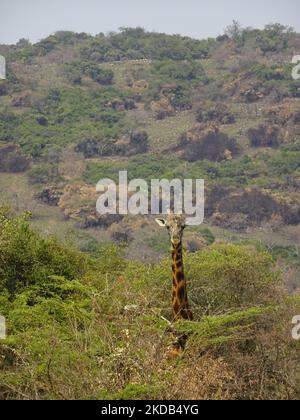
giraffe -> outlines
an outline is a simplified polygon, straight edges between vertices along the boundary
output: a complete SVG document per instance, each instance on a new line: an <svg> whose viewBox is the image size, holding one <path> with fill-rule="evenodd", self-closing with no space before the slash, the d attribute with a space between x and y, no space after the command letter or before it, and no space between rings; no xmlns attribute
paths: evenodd
<svg viewBox="0 0 300 420"><path fill-rule="evenodd" d="M183 232L186 226L186 219L184 215L167 214L169 215L164 219L156 219L156 221L160 227L164 227L168 230L172 246L172 267L173 279L172 296L173 322L181 319L188 320L193 320L193 315L190 309L187 294L187 290L186 281L184 273L182 250L182 242Z"/></svg>

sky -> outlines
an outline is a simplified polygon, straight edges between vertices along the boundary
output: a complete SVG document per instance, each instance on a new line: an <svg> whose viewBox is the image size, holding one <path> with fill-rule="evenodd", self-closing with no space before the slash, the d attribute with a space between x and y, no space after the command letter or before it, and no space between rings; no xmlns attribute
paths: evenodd
<svg viewBox="0 0 300 420"><path fill-rule="evenodd" d="M292 26L300 33L300 0L294 0L0 0L0 44L13 44L23 37L34 43L59 30L71 30L77 32L86 32L94 35L101 32L114 31L121 27L133 27L140 26L150 31L154 31L191 36L195 38L201 38L214 37L223 33L224 28L234 20L238 21L244 26L249 26L261 28L266 24L277 22Z"/></svg>

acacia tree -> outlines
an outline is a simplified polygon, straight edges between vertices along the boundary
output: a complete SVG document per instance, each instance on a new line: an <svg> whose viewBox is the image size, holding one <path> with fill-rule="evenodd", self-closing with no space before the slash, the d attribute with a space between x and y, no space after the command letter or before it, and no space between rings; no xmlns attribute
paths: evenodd
<svg viewBox="0 0 300 420"><path fill-rule="evenodd" d="M235 40L239 39L243 32L241 24L238 21L234 20L233 20L232 24L226 27L225 32L225 34L231 38L231 39Z"/></svg>

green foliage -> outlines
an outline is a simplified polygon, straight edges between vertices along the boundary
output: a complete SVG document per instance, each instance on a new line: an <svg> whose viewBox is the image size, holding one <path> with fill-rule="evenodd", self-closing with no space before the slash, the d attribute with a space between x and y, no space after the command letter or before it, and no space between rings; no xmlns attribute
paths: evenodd
<svg viewBox="0 0 300 420"><path fill-rule="evenodd" d="M208 250L202 251L201 253L191 254L187 259L187 266L188 278L192 289L191 294L195 303L201 314L207 314L222 313L229 307L232 311L261 304L267 304L272 301L274 288L279 279L279 274L274 271L274 262L268 253L263 253L257 254L256 250L250 247L241 248L235 245L215 245Z"/></svg>
<svg viewBox="0 0 300 420"><path fill-rule="evenodd" d="M274 245L271 247L266 247L267 249L272 255L275 259L279 260L283 260L289 264L296 266L300 269L300 260L299 247L297 246L288 246Z"/></svg>
<svg viewBox="0 0 300 420"><path fill-rule="evenodd" d="M166 235L164 231L160 231L158 234L156 233L153 235L146 238L145 243L149 248L161 254L167 254L167 253L170 249L170 241L168 235Z"/></svg>
<svg viewBox="0 0 300 420"><path fill-rule="evenodd" d="M284 150L274 156L269 158L267 162L268 166L270 169L272 174L277 175L275 176L280 176L288 174L298 174L300 167L300 151L294 151Z"/></svg>
<svg viewBox="0 0 300 420"><path fill-rule="evenodd" d="M280 81L290 77L290 73L288 74L285 73L285 69L281 68L276 65L268 66L269 65L260 64L256 64L251 68L250 72L254 74L259 80L268 81L273 80Z"/></svg>
<svg viewBox="0 0 300 420"><path fill-rule="evenodd" d="M42 165L37 165L28 171L28 174L29 182L33 184L47 184L55 182L58 182L62 180L62 177L59 175L58 166L57 164L40 164Z"/></svg>
<svg viewBox="0 0 300 420"><path fill-rule="evenodd" d="M152 65L152 76L147 96L147 100L158 100L163 86L169 86L171 94L170 97L170 103L174 108L179 110L184 109L188 109L192 107L191 100L191 93L194 86L208 83L208 79L200 62L190 61L161 60L159 61L155 61Z"/></svg>
<svg viewBox="0 0 300 420"><path fill-rule="evenodd" d="M198 80L205 76L205 73L201 64L194 61L183 61L179 62L170 60L166 60L164 61L160 61L154 62L153 66L152 71L156 78L160 79L164 81L193 81Z"/></svg>
<svg viewBox="0 0 300 420"><path fill-rule="evenodd" d="M254 307L248 309L224 315L214 316L205 316L198 322L189 322L191 321L183 322L181 321L176 323L176 327L179 332L186 334L193 335L193 339L199 343L202 347L219 345L231 341L240 340L243 335L248 337L248 338L256 318L260 317L273 309L272 307Z"/></svg>
<svg viewBox="0 0 300 420"><path fill-rule="evenodd" d="M214 235L210 229L205 227L199 227L201 228L197 228L197 232L199 232L202 237L206 242L208 245L212 245L215 241L215 239L216 239Z"/></svg>
<svg viewBox="0 0 300 420"><path fill-rule="evenodd" d="M210 49L214 44L213 40L205 40L199 41L186 37L182 37L178 35L170 35L155 33L147 33L141 28L121 28L119 33L112 33L107 36L102 35L92 39L88 44L84 46L81 50L83 58L100 62L118 61L124 59L156 59L160 60L169 59L174 60L197 59L206 58L209 54Z"/></svg>
<svg viewBox="0 0 300 420"><path fill-rule="evenodd" d="M154 399L159 397L159 392L160 390L159 385L154 386L135 384L128 384L125 388L114 395L113 395L112 399L117 400L137 400Z"/></svg>
<svg viewBox="0 0 300 420"><path fill-rule="evenodd" d="M96 137L100 138L115 137L121 132L124 117L124 113L109 108L107 104L113 99L120 96L122 97L122 93L112 88L104 88L97 90L89 91L84 91L79 88L72 88L68 89L50 89L47 95L37 103L35 109L25 110L21 113L7 113L4 111L0 112L0 141L13 141L19 144L26 153L31 155L35 158L42 156L53 145L63 146L86 137ZM47 125L42 121L41 117L46 117Z"/></svg>
<svg viewBox="0 0 300 420"><path fill-rule="evenodd" d="M16 219L12 219L6 216L5 211L1 209L0 218L0 252L1 256L0 265L0 292L7 291L12 294L19 292L29 286L32 285L45 283L51 276L62 276L67 280L73 280L77 277L83 275L89 261L72 249L63 248L54 239L43 239L30 229L27 219L27 214Z"/></svg>
<svg viewBox="0 0 300 420"><path fill-rule="evenodd" d="M288 45L288 40L292 31L290 27L284 26L278 23L274 23L276 24L271 24L266 26L264 30L258 35L257 40L257 44L261 49L264 54L274 51L280 51L286 49Z"/></svg>
<svg viewBox="0 0 300 420"><path fill-rule="evenodd" d="M83 174L83 180L89 183L93 184L97 183L100 179L109 178L118 183L119 171L124 170L128 170L128 179L130 180L139 178L144 180L150 184L151 180L154 178L163 179L161 178L170 179L174 179L179 173L177 165L179 161L166 158L162 159L158 159L155 157L151 157L147 155L143 155L131 158L125 161L119 162L106 162L88 163Z"/></svg>
<svg viewBox="0 0 300 420"><path fill-rule="evenodd" d="M229 161L225 160L221 162L210 162L206 160L196 161L198 162L187 163L177 158L168 159L155 157L150 155L142 155L138 157L133 157L121 162L88 162L82 176L83 180L91 184L96 184L100 179L108 177L118 183L119 170L128 170L129 181L136 178L145 179L150 186L151 179L166 179L171 180L177 178L182 180L187 179L204 179L211 185L222 185L230 187L257 187L274 190L286 189L288 180L287 176L291 177L291 187L293 187L293 180L297 175L299 171L299 153L296 146L293 147L286 147L271 154L259 153L254 157L244 156ZM272 173L272 179L269 178Z"/></svg>
<svg viewBox="0 0 300 420"><path fill-rule="evenodd" d="M171 266L169 257L155 264L124 260L124 249L111 245L99 246L97 240L87 235L81 243L81 252L52 238L44 238L31 229L27 214L13 219L4 209L0 212L0 311L7 319L8 339L0 342L0 399L156 399L160 398L213 399L228 398L239 399L299 399L299 344L290 337L291 318L300 311L299 297L283 297L278 264L290 266L286 281L291 285L290 272L299 270L299 247L278 245L273 247L217 244L199 252L185 255L185 270L188 282L188 292L196 321L175 324L176 330L188 336L186 351L179 360L166 360L165 354L172 340L167 320L171 318ZM281 65L285 57L292 57L300 36L277 24L267 26L264 30L244 29L236 22L227 31L231 39L198 41L185 37L146 32L141 28L121 28L118 33L91 35L61 31L35 44L22 40L15 46L0 46L0 51L13 65L6 82L1 84L3 99L0 111L0 141L9 147L21 147L36 160L28 174L31 183L59 182L58 163L62 149L88 141L86 157L93 157L93 146L105 154L116 154L115 143L129 130L149 130L152 152L146 155L88 162L82 178L93 185L101 178L117 179L119 170L126 169L130 179L143 178L149 183L152 178L205 178L209 187L218 186L226 192L251 186L289 193L292 200L298 188L300 153L296 122L289 122L287 128L296 142L283 146L276 142L272 150L246 150L246 134L255 106L236 103L240 90L258 87L267 97L260 103L262 108L273 101L299 96L299 82L291 80L291 65ZM223 129L227 134L238 138L243 156L230 160L187 162L162 151L169 148L183 126L188 129L190 113L174 113L174 117L152 127L153 122L146 113L150 102L164 96L177 112L220 98L228 104L228 109L202 107L199 122L216 120L223 125L237 116L237 124ZM155 252L168 252L170 244L166 231L148 235L143 242ZM211 245L216 241L211 229L203 227L194 230ZM269 197L267 212L272 212L276 201ZM254 127L262 123L259 104ZM141 101L134 115L124 112L133 109L137 101ZM230 99L228 93L236 81L238 86ZM135 83L140 81L148 87L135 89ZM140 144L141 136L133 139L135 146ZM59 159L50 160L54 150ZM289 210L283 207L284 216L289 217ZM247 201L238 208L245 211ZM262 193L253 196L262 201ZM100 64L119 61L112 65ZM290 211L296 216L297 208Z"/></svg>
<svg viewBox="0 0 300 420"><path fill-rule="evenodd" d="M115 155L124 156L128 156L146 153L148 149L148 136L147 132L143 131L140 132L134 131L126 136L124 135L122 143L118 142L117 139L112 138L96 139L86 139L82 141L76 146L75 151L83 153L85 158L89 158L101 156L111 156Z"/></svg>
<svg viewBox="0 0 300 420"><path fill-rule="evenodd" d="M147 265L140 262L125 262L118 247L101 247L93 259L51 239L44 239L30 229L26 217L9 218L2 209L0 236L0 298L1 312L8 320L8 339L0 343L1 362L0 366L1 398L10 399L28 398L51 399L147 399L168 398L170 387L177 390L176 382L190 365L188 373L190 381L196 382L199 366L206 360L205 371L215 376L214 368L221 358L223 369L231 369L230 382L222 382L222 391L234 398L244 398L246 390L260 399L262 393L270 398L275 395L286 396L285 392L294 397L297 393L290 388L286 392L280 388L283 373L294 379L290 371L284 370L280 363L281 358L297 364L298 347L290 339L284 342L281 335L290 317L286 307L293 313L298 313L299 303L295 298L282 302L276 289L280 275L274 271L273 260L267 252L258 252L250 247L227 245L216 245L201 252L185 256L191 302L195 315L195 322L178 322L174 326L178 332L189 335L184 357L173 362L165 359L164 353L168 344L167 323L164 317L170 316L171 273L169 257L158 264ZM203 391L200 384L185 388L189 397L215 398L220 392L219 388L214 393L208 386L206 377ZM265 382L255 385L255 378L266 355L269 361L268 370L263 370ZM244 378L250 378L252 385L250 392ZM209 380L215 385L221 380L214 376ZM279 378L273 376L273 369L280 372ZM270 395L269 381L273 384Z"/></svg>
<svg viewBox="0 0 300 420"><path fill-rule="evenodd" d="M84 76L88 76L92 78L96 82L102 85L108 85L112 84L114 75L113 71L111 70L104 69L94 64L90 63L73 62L73 63L65 65L65 72L68 80L75 84L81 84L82 78Z"/></svg>

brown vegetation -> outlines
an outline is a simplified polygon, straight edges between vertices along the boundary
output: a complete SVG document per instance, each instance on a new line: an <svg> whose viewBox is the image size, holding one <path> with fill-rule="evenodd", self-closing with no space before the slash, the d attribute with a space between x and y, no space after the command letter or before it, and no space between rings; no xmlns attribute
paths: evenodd
<svg viewBox="0 0 300 420"><path fill-rule="evenodd" d="M250 141L251 147L269 147L278 148L283 141L283 139L281 136L281 131L279 126L273 125L274 126L268 125L261 125L257 128L252 128L248 130L247 135Z"/></svg>
<svg viewBox="0 0 300 420"><path fill-rule="evenodd" d="M31 162L29 158L23 154L20 148L16 145L10 144L11 145L0 146L0 172L5 172L16 173L25 172L29 167Z"/></svg>
<svg viewBox="0 0 300 420"><path fill-rule="evenodd" d="M198 109L196 113L196 119L198 123L204 123L212 121L217 123L224 124L231 124L235 123L235 117L231 111L230 111L228 106L222 103L219 103L214 106L205 106Z"/></svg>
<svg viewBox="0 0 300 420"><path fill-rule="evenodd" d="M83 154L85 158L89 158L101 156L105 157L110 156L130 156L138 154L146 153L148 150L148 136L147 132L143 131L133 131L117 140L113 139L86 139L82 141L75 147L75 151Z"/></svg>
<svg viewBox="0 0 300 420"><path fill-rule="evenodd" d="M224 160L229 160L235 157L239 154L239 147L236 140L234 138L230 138L227 134L220 132L219 127L215 125L197 124L190 130L179 138L179 147L182 151L182 158L191 162L199 160L209 160L214 162L218 162Z"/></svg>
<svg viewBox="0 0 300 420"><path fill-rule="evenodd" d="M242 230L252 227L257 227L267 223L270 223L278 225L283 224L296 224L300 223L300 204L296 202L292 203L266 192L255 189L247 189L242 191L238 191L220 186L216 186L207 192L206 209L206 214L214 224L227 228Z"/></svg>

